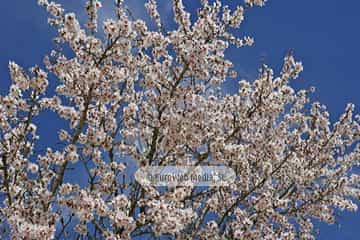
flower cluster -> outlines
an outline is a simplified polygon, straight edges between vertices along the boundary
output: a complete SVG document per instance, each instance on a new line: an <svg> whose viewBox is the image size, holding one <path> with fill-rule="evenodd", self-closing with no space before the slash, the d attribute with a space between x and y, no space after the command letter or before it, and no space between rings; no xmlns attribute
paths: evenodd
<svg viewBox="0 0 360 240"><path fill-rule="evenodd" d="M9 218L9 223L12 230L12 239L39 239L50 240L54 238L55 234L55 229L54 225L45 225L35 224L27 221L19 216L15 215L14 215Z"/></svg>
<svg viewBox="0 0 360 240"><path fill-rule="evenodd" d="M150 16L152 17L156 24L158 28L160 28L162 27L161 22L160 15L157 9L157 4L156 0L149 0L145 5L145 7L147 10Z"/></svg>
<svg viewBox="0 0 360 240"><path fill-rule="evenodd" d="M87 2L85 6L86 11L89 18L89 20L87 24L87 28L91 30L96 31L97 27L97 22L98 22L97 18L97 14L98 10L102 7L102 3L100 1L96 0L91 0Z"/></svg>
<svg viewBox="0 0 360 240"><path fill-rule="evenodd" d="M245 0L245 2L248 6L252 7L252 6L256 5L261 7L264 6L267 1L268 0Z"/></svg>

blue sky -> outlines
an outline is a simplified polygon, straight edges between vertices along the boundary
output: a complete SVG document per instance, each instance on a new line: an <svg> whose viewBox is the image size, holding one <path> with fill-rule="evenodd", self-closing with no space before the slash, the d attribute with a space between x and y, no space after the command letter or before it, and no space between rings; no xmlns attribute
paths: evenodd
<svg viewBox="0 0 360 240"><path fill-rule="evenodd" d="M230 56L243 78L253 78L257 73L257 69L262 60L279 72L283 58L289 49L294 49L296 57L303 62L305 70L299 79L294 82L293 87L298 88L307 88L314 85L317 90L312 98L328 106L332 121L336 120L342 112L348 101L360 106L360 83L359 79L360 33L358 25L360 21L360 1L324 0L319 1L309 0L270 0L265 8L255 8L248 11L240 33L253 36L255 40L255 46L229 52ZM12 0L1 2L0 29L1 29L0 48L0 94L6 93L10 82L7 66L9 60L13 60L26 68L41 63L44 55L48 54L53 46L51 38L55 36L55 31L47 25L47 16L44 10L36 5L36 1ZM321 234L319 239L359 239L360 233L360 213L343 213L339 219L341 227L320 225ZM55 122L48 124L42 123L40 127L40 133L47 142L56 142L56 134L49 134L62 125L49 113L46 120ZM86 1L61 0L67 10L79 13L80 5ZM142 0L128 1L129 6L137 17L143 17L144 10L140 7ZM168 0L158 0L165 15L165 23L171 18L171 13L167 13L168 9ZM108 9L114 0L105 0L101 18L105 18L110 14ZM198 6L198 0L184 0L185 5L193 10ZM229 82L226 87L233 90L237 83ZM232 1L222 1L231 5L241 1ZM359 114L359 107L355 110ZM83 17L85 12L80 12Z"/></svg>

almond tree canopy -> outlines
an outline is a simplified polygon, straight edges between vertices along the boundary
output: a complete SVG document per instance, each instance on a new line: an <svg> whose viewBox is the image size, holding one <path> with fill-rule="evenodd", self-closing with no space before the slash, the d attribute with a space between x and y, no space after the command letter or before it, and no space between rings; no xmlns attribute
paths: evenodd
<svg viewBox="0 0 360 240"><path fill-rule="evenodd" d="M245 0L244 4L232 9L218 0L209 2L205 0L192 21L181 0L173 0L172 7L177 28L167 30L157 9L157 0L149 0L145 5L152 22L147 23L134 17L121 0L115 0L115 18L104 21L98 30L97 12L102 5L98 0L87 1L85 8L88 18L86 25L81 24L74 13L67 12L57 3L39 0L39 4L49 12L49 25L57 29L54 50L45 57L43 69L36 65L27 71L11 61L9 67L12 83L8 95L0 97L0 219L2 239L184 239L314 239L313 220L319 220L330 224L335 222L335 209L355 211L357 207L353 200L360 198L360 177L351 170L360 160L360 116L354 116L354 106L350 103L338 121L331 125L325 106L308 98L313 89L295 91L289 84L303 71L302 63L295 60L291 50L285 57L281 72L276 73L267 65L260 66L258 78L249 80L238 79L232 63L224 53L231 46L242 47L251 46L254 41L251 37L234 35L244 19L244 13L254 6L263 6L267 0ZM170 165L189 166L228 166L236 172L236 181L228 185L207 187L183 186L160 188L149 185L140 185L132 176L137 167ZM69 126L58 133L61 146L50 146L39 154L37 149L38 135L34 120L48 110L55 112ZM222 83L231 77L240 83L239 91L232 95L224 95L221 90ZM67 181L66 174L85 175L89 179L86 184ZM50 95L48 87L48 73L56 77L56 91ZM70 172L74 165L80 165L81 172ZM64 47L73 50L70 55L62 51Z"/></svg>

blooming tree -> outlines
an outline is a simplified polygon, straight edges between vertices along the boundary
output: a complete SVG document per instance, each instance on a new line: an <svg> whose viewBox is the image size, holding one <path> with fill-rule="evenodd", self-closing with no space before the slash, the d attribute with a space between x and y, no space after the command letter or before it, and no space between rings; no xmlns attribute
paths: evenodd
<svg viewBox="0 0 360 240"><path fill-rule="evenodd" d="M49 24L57 29L56 47L44 60L44 70L37 66L26 71L14 62L9 63L12 84L8 95L0 97L0 200L1 238L22 239L127 239L166 237L172 239L314 239L313 219L331 224L335 222L336 209L354 211L358 206L352 201L360 197L360 177L351 170L360 160L360 133L359 116L353 116L354 106L350 103L337 123L330 125L329 114L324 106L317 102L310 102L309 95L314 89L296 91L288 84L303 71L302 64L294 59L292 51L285 57L282 71L276 74L265 64L260 67L258 78L252 81L241 80L238 93L231 95L223 95L218 89L227 78L237 78L232 63L224 54L225 50L233 45L239 48L253 44L253 38L235 36L233 31L241 26L245 11L254 6L263 6L267 0L245 0L244 5L231 9L220 2L203 0L195 20L191 19L181 0L173 0L172 7L177 28L170 30L166 29L157 8L157 0L149 0L145 5L152 22L135 19L122 0L115 0L115 18L103 22L103 34L98 32L97 13L102 3L97 0L88 1L85 7L88 17L86 25L81 25L74 13L68 13L57 3L39 0L39 4L50 13ZM131 177L131 163L137 167L174 165L187 166L229 166L236 172L236 181L226 186L214 186L202 188L187 186L162 188L141 185ZM50 146L39 154L37 150L38 135L34 119L41 118L41 113L49 110L54 112L69 125L58 133L62 146ZM87 175L88 183L68 182L64 174ZM48 74L56 75L57 85L53 96L48 93ZM82 172L73 173L68 168L80 164ZM70 47L74 54L67 54L61 50L62 45Z"/></svg>

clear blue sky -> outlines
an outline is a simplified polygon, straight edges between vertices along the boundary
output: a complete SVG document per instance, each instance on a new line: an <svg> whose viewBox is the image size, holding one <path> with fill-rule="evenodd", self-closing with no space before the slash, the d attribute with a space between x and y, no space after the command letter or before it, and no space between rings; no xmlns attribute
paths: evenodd
<svg viewBox="0 0 360 240"><path fill-rule="evenodd" d="M231 51L230 55L243 78L256 76L258 67L262 59L278 72L284 56L289 49L294 49L296 57L303 62L305 70L300 79L293 84L297 88L307 88L311 86L316 86L317 91L313 98L328 106L332 121L336 120L348 102L352 102L358 107L355 112L359 113L360 101L359 61L360 51L360 13L359 15L360 1L326 0L270 0L265 8L255 8L248 11L241 33L253 36L256 42L254 47ZM14 60L25 68L41 63L44 55L48 54L52 47L51 38L55 36L55 31L47 25L47 19L45 11L36 5L36 0L13 0L9 1L2 1L0 19L0 94L5 94L10 83L7 65L9 60ZM360 238L360 213L343 213L339 219L341 227L320 225L321 234L319 239L340 239L355 240ZM40 133L47 142L55 142L54 129L61 127L53 115L48 114L48 121L55 120L53 124L49 125L42 123L40 127ZM80 7L84 0L61 0L67 10L79 12ZM128 1L136 16L142 16L143 10L138 7L143 0ZM198 0L184 0L185 5L193 9L198 6ZM159 0L164 13L168 0ZM114 0L105 0L103 5L111 5ZM106 17L108 7L104 7L102 18ZM223 2L233 5L238 1L227 0ZM238 85L233 82L228 84L230 88ZM166 18L172 17L169 12Z"/></svg>

